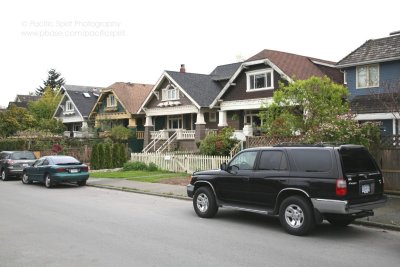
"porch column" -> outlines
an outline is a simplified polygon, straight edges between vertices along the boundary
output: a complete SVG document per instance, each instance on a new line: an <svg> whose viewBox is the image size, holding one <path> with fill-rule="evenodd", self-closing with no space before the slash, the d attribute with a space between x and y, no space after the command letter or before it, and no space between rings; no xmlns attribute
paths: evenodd
<svg viewBox="0 0 400 267"><path fill-rule="evenodd" d="M150 116L146 116L146 119L144 127L145 127L144 136L144 147L148 145L151 141L151 137L150 132L154 130L154 127L152 121L152 117Z"/></svg>
<svg viewBox="0 0 400 267"><path fill-rule="evenodd" d="M227 111L224 111L220 110L219 113L219 120L218 127L226 127L228 126L227 121Z"/></svg>
<svg viewBox="0 0 400 267"><path fill-rule="evenodd" d="M204 139L205 135L205 126L206 124L204 118L204 114L203 112L199 110L197 114L197 119L195 125L196 125L195 140L197 142L198 142Z"/></svg>
<svg viewBox="0 0 400 267"><path fill-rule="evenodd" d="M136 118L130 118L128 122L128 127L131 128L136 128L137 124L136 126Z"/></svg>
<svg viewBox="0 0 400 267"><path fill-rule="evenodd" d="M83 132L87 132L88 130L88 123L85 121L82 122L81 131Z"/></svg>

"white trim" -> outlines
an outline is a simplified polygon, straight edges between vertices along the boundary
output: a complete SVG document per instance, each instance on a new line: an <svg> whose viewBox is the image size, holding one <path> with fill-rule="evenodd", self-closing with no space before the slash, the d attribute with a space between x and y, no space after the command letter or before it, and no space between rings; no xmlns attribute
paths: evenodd
<svg viewBox="0 0 400 267"><path fill-rule="evenodd" d="M262 69L250 71L246 72L246 92L252 92L269 90L273 90L274 88L274 77L273 73L274 73L272 68L264 68L266 69ZM261 74L265 74L265 76L266 82L265 80L266 87L249 89L251 88L250 80L250 76L254 76L259 75ZM271 78L271 83L269 87L268 85L268 78L267 80L268 73L270 74Z"/></svg>
<svg viewBox="0 0 400 267"><path fill-rule="evenodd" d="M264 59L247 62L242 63L238 69L230 79L214 100L209 107L210 109L214 108L217 104L218 102L228 89L233 83L234 81L242 71L243 69L247 69L249 65L250 66L262 64L266 64L268 65L274 70L284 79L291 83L294 81L278 67L268 59Z"/></svg>
<svg viewBox="0 0 400 267"><path fill-rule="evenodd" d="M379 64L370 64L372 65L367 65L357 66L355 72L356 70L356 89L363 89L374 88L378 88L380 83L380 68ZM367 84L369 80L368 75L369 77L369 69L370 67L374 67L377 66L378 72L378 78L377 85L371 86L368 83L367 85L363 87L359 87L358 82L359 78L357 77L359 76L358 71L359 68L366 68L366 74Z"/></svg>
<svg viewBox="0 0 400 267"><path fill-rule="evenodd" d="M81 119L81 121L79 122L81 122L85 121L84 117L82 115L79 110L76 106L75 103L74 103L69 95L67 90L66 90L62 98L59 103L58 107L57 107L55 112L53 116L53 118L56 118L55 115L60 107L60 105L63 101L65 97L68 97L68 100L65 100L67 101L69 100L73 104L74 110L76 110L78 114ZM64 122L63 117L56 117L62 119L63 123Z"/></svg>
<svg viewBox="0 0 400 267"><path fill-rule="evenodd" d="M357 114L355 118L355 120L361 121L372 120L379 120L396 119L400 118L400 113L395 114L391 113L369 113L365 114Z"/></svg>
<svg viewBox="0 0 400 267"><path fill-rule="evenodd" d="M346 86L347 84L347 71L345 70L343 70L342 74L343 72L343 81Z"/></svg>
<svg viewBox="0 0 400 267"><path fill-rule="evenodd" d="M71 100L70 99L66 101L65 102L65 108L64 112L73 112L74 110L74 106ZM67 107L70 106L70 108Z"/></svg>
<svg viewBox="0 0 400 267"><path fill-rule="evenodd" d="M328 67L334 68L337 67L333 64L331 64L324 62L323 62L316 60L311 60L311 62L313 62L315 64Z"/></svg>
<svg viewBox="0 0 400 267"><path fill-rule="evenodd" d="M155 108L145 109L146 116L156 116L173 115L177 115L191 113L197 113L198 111L198 109L193 105L187 105L183 106L166 107L162 108Z"/></svg>
<svg viewBox="0 0 400 267"><path fill-rule="evenodd" d="M267 106L273 102L273 101L272 97L268 98L262 98L245 100L225 101L221 103L220 108L222 111L235 110L249 110L260 109L263 105L267 105Z"/></svg>
<svg viewBox="0 0 400 267"><path fill-rule="evenodd" d="M391 61L395 61L400 60L400 57L394 57L390 58L382 59L375 60L365 61L353 63L344 64L340 65L337 65L336 68L345 68L358 66L374 64Z"/></svg>

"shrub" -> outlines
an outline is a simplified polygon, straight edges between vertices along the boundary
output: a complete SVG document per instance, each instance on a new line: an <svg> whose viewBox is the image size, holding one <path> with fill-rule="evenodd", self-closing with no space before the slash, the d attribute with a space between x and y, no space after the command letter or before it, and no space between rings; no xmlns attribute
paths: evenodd
<svg viewBox="0 0 400 267"><path fill-rule="evenodd" d="M127 158L125 146L124 144L120 143L119 146L119 166L123 166L123 165L127 160Z"/></svg>
<svg viewBox="0 0 400 267"><path fill-rule="evenodd" d="M153 171L157 171L158 170L158 166L154 163L152 162L150 162L148 166L147 170L151 172Z"/></svg>
<svg viewBox="0 0 400 267"><path fill-rule="evenodd" d="M127 162L123 165L123 169L124 171L137 170L147 170L148 166L144 163L142 162L137 161L133 162Z"/></svg>
<svg viewBox="0 0 400 267"><path fill-rule="evenodd" d="M90 162L91 169L95 170L99 168L99 157L98 148L98 144L94 144L96 145L93 145L91 153Z"/></svg>
<svg viewBox="0 0 400 267"><path fill-rule="evenodd" d="M114 140L126 140L132 135L132 131L129 129L123 126L116 126L111 129L111 135Z"/></svg>
<svg viewBox="0 0 400 267"><path fill-rule="evenodd" d="M105 160L104 145L101 143L99 143L97 148L98 150L98 164L97 169L101 169L105 168Z"/></svg>
<svg viewBox="0 0 400 267"><path fill-rule="evenodd" d="M105 143L104 146L104 168L109 169L111 169L113 166L111 150L111 144L109 143Z"/></svg>
<svg viewBox="0 0 400 267"><path fill-rule="evenodd" d="M231 138L234 131L233 128L227 127L221 130L218 134L211 134L206 136L202 142L201 140L200 147L200 151L202 154L209 155L217 155L224 156L229 155L230 151L235 145L238 141L235 139Z"/></svg>
<svg viewBox="0 0 400 267"><path fill-rule="evenodd" d="M121 167L120 163L119 154L119 148L118 144L114 143L116 144L113 144L112 149L112 164L113 168Z"/></svg>

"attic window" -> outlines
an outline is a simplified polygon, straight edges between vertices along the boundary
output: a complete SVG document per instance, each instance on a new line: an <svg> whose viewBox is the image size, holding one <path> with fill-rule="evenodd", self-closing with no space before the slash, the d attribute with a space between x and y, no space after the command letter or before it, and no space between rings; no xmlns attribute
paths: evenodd
<svg viewBox="0 0 400 267"><path fill-rule="evenodd" d="M168 85L166 88L162 89L162 101L177 100L179 99L179 90L175 87L172 85Z"/></svg>
<svg viewBox="0 0 400 267"><path fill-rule="evenodd" d="M117 105L115 98L115 96L113 95L109 95L107 99L107 107L116 107Z"/></svg>
<svg viewBox="0 0 400 267"><path fill-rule="evenodd" d="M89 98L90 98L90 94L85 92L84 94L83 92L84 97Z"/></svg>
<svg viewBox="0 0 400 267"><path fill-rule="evenodd" d="M66 110L64 111L69 112L70 112L74 110L73 107L73 105L71 101L66 101L65 107L66 105Z"/></svg>
<svg viewBox="0 0 400 267"><path fill-rule="evenodd" d="M257 91L261 90L265 90L274 89L273 76L273 70L271 69L265 69L261 70L251 71L246 73L247 79L247 92Z"/></svg>

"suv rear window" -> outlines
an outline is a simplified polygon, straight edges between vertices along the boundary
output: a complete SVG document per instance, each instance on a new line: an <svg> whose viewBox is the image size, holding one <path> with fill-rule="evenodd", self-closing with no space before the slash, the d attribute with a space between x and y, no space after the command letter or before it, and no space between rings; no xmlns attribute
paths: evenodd
<svg viewBox="0 0 400 267"><path fill-rule="evenodd" d="M11 158L11 159L16 160L34 160L36 159L33 153L31 152L26 151L22 152L16 152L12 153Z"/></svg>
<svg viewBox="0 0 400 267"><path fill-rule="evenodd" d="M343 166L343 170L345 174L353 173L368 172L378 172L378 169L373 158L365 148L341 148L339 151L342 160Z"/></svg>
<svg viewBox="0 0 400 267"><path fill-rule="evenodd" d="M322 149L292 149L292 153L297 169L301 172L330 172L332 168L332 156L330 151Z"/></svg>

